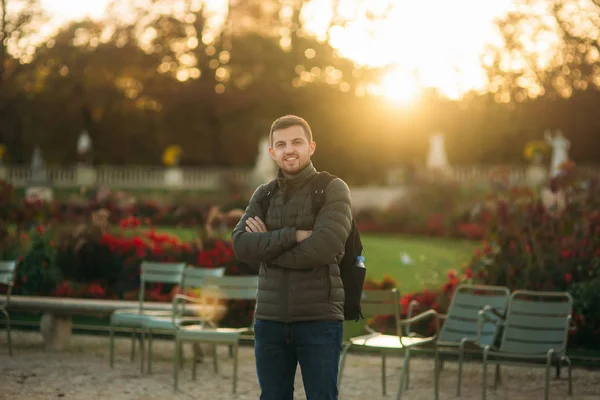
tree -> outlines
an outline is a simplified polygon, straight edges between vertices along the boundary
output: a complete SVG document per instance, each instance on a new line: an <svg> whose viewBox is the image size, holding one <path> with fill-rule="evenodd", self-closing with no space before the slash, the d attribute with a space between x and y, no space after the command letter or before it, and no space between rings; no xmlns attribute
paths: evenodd
<svg viewBox="0 0 600 400"><path fill-rule="evenodd" d="M554 98L558 97L567 98L571 97L574 91L600 87L600 71L596 66L600 59L600 18L600 2L596 0L582 0L573 2L568 0L519 0L516 4L515 10L496 21L504 43L500 46L490 47L482 59L490 79L490 90L496 93L496 101L507 103L512 100L521 101L547 94Z"/></svg>
<svg viewBox="0 0 600 400"><path fill-rule="evenodd" d="M0 143L5 143L8 148L8 153L13 155L16 161L21 161L22 157L21 143L22 139L23 123L20 116L19 103L22 93L21 89L22 81L18 78L25 65L33 61L36 48L35 36L45 19L38 0L0 0Z"/></svg>

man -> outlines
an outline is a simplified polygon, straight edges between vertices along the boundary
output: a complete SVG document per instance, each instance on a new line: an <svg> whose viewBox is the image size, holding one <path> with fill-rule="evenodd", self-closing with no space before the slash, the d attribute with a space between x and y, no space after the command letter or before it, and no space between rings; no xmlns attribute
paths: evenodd
<svg viewBox="0 0 600 400"><path fill-rule="evenodd" d="M265 194L266 185L260 186L253 194L243 216L232 232L234 251L239 260L250 263L260 262L259 283L255 319L255 352L258 378L261 391L260 400L293 400L295 369L300 364L307 400L321 400L338 399L337 384L338 363L342 346L344 311L344 290L338 265L343 256L346 240L350 232L352 215L349 188L343 180L336 178L329 183L325 191L325 202L317 216L313 215L309 182L319 174L310 160L316 149L308 123L300 117L289 115L277 119L271 126L269 152L278 165L277 188L271 198L268 212L263 216L259 202Z"/></svg>

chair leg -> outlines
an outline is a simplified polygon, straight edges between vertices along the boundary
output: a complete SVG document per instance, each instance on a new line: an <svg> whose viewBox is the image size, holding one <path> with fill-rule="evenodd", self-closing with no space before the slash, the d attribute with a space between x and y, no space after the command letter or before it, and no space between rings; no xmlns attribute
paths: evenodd
<svg viewBox="0 0 600 400"><path fill-rule="evenodd" d="M145 331L141 329L140 334L140 371L143 375L144 370L145 358L145 344L144 346Z"/></svg>
<svg viewBox="0 0 600 400"><path fill-rule="evenodd" d="M401 397L404 390L403 385L406 381L407 388L408 386L408 376L409 372L408 368L409 364L410 352L408 349L405 349L405 353L403 359L403 365L399 383L399 386L397 394L397 400L401 400Z"/></svg>
<svg viewBox="0 0 600 400"><path fill-rule="evenodd" d="M337 378L338 384L338 391L341 387L341 382L343 374L343 372L345 364L345 360L348 352L351 346L351 343L347 343L349 344L344 345L342 351L339 364L338 371L338 380Z"/></svg>
<svg viewBox="0 0 600 400"><path fill-rule="evenodd" d="M113 368L114 364L114 327L111 319L109 327L109 364L110 368Z"/></svg>
<svg viewBox="0 0 600 400"><path fill-rule="evenodd" d="M381 379L382 389L382 393L385 397L386 393L386 355L387 354L383 353L381 355L382 360L382 364L381 365L382 368L381 373L382 371Z"/></svg>
<svg viewBox="0 0 600 400"><path fill-rule="evenodd" d="M567 364L568 368L568 394L571 395L572 395L572 366L570 358L565 356L564 359Z"/></svg>
<svg viewBox="0 0 600 400"><path fill-rule="evenodd" d="M9 356L13 357L12 356L13 354L12 350L11 331L11 326L10 317L7 311L3 310L1 310L5 317L5 321L7 336L7 341Z"/></svg>
<svg viewBox="0 0 600 400"><path fill-rule="evenodd" d="M549 390L550 378L552 363L552 359L553 351L549 349L547 356L545 378L544 400L549 400Z"/></svg>
<svg viewBox="0 0 600 400"><path fill-rule="evenodd" d="M132 331L131 344L130 361L133 362L135 357L136 345L136 329L133 329Z"/></svg>
<svg viewBox="0 0 600 400"><path fill-rule="evenodd" d="M185 359L183 351L183 343L181 343L179 349L179 365L180 369L183 369L185 363Z"/></svg>
<svg viewBox="0 0 600 400"><path fill-rule="evenodd" d="M482 376L482 400L486 400L487 390L487 368L489 351L489 347L487 345L483 350L483 355Z"/></svg>
<svg viewBox="0 0 600 400"><path fill-rule="evenodd" d="M193 381L196 381L196 376L198 360L198 351L199 347L198 345L194 343L193 347L192 356L192 377Z"/></svg>
<svg viewBox="0 0 600 400"><path fill-rule="evenodd" d="M461 343L458 349L458 369L457 386L456 397L460 397L461 393L462 379L463 366L464 358L464 352L463 343Z"/></svg>
<svg viewBox="0 0 600 400"><path fill-rule="evenodd" d="M406 377L405 388L403 389L407 390L409 389L410 373L410 349L406 349L405 357L407 358L406 364L405 369L406 367Z"/></svg>
<svg viewBox="0 0 600 400"><path fill-rule="evenodd" d="M496 364L495 375L494 386L495 391L501 382L501 375L500 364Z"/></svg>
<svg viewBox="0 0 600 400"><path fill-rule="evenodd" d="M152 373L152 364L153 350L152 352L153 346L153 338L152 331L148 329L148 358L147 373L150 374Z"/></svg>
<svg viewBox="0 0 600 400"><path fill-rule="evenodd" d="M233 360L234 364L233 369L233 394L235 394L237 389L237 383L238 363L238 346L239 344L235 343L237 344L233 346Z"/></svg>
<svg viewBox="0 0 600 400"><path fill-rule="evenodd" d="M441 364L440 355L439 351L436 346L434 353L434 400L438 400L439 396L439 383L441 372L442 365Z"/></svg>
<svg viewBox="0 0 600 400"><path fill-rule="evenodd" d="M174 385L174 391L178 391L178 376L180 366L181 342L178 336L176 336L175 341L174 362L173 361Z"/></svg>
<svg viewBox="0 0 600 400"><path fill-rule="evenodd" d="M213 345L213 361L215 372L215 374L218 374L219 368L218 363L217 344Z"/></svg>

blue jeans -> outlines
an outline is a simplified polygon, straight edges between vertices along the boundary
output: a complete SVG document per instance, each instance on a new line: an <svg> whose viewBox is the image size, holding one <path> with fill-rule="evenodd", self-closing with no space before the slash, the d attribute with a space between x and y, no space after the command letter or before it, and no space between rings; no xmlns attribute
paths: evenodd
<svg viewBox="0 0 600 400"><path fill-rule="evenodd" d="M322 321L286 323L256 320L255 325L255 353L258 379L261 391L260 400L293 400L295 372L299 362L307 400L334 400L338 398L337 381L338 365L342 347L343 327L342 321Z"/></svg>

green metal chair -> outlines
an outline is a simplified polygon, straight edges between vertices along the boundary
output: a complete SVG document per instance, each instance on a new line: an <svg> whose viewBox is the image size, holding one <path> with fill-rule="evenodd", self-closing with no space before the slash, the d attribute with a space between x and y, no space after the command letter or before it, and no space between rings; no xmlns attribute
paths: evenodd
<svg viewBox="0 0 600 400"><path fill-rule="evenodd" d="M462 361L466 352L473 353L482 353L478 346L468 346L469 341L475 340L479 336L480 343L493 343L496 339L498 331L497 326L491 323L485 324L481 333L478 333L478 313L486 306L492 307L499 313L503 315L507 307L510 291L507 287L499 286L473 285L461 284L455 290L446 315L431 309L413 317L411 311L418 305L415 301L410 305L408 319L400 322L407 327L407 336L415 338L416 334L410 331L410 324L432 318L436 321L437 329L436 333L425 341L407 347L405 352L401 377L397 397L400 400L405 384L407 389L409 384L410 364L410 358L413 353L434 353L434 398L437 400L439 396L439 381L442 365L440 361L440 355L458 355L460 361L458 371L457 396L460 396L462 372Z"/></svg>
<svg viewBox="0 0 600 400"><path fill-rule="evenodd" d="M134 309L123 309L115 310L111 315L110 319L109 342L110 349L109 364L112 369L114 362L114 327L130 329L132 333L131 362L135 357L135 343L137 331L142 328L142 322L147 318L151 316L169 315L170 313L165 311L147 310L144 309L145 288L147 283L160 283L181 285L184 270L186 266L184 263L148 262L144 261L141 265L140 284L138 299L139 303L138 308ZM143 334L140 338L141 365L143 365L144 361L144 342Z"/></svg>
<svg viewBox="0 0 600 400"><path fill-rule="evenodd" d="M148 359L147 372L152 373L152 355L153 333L158 331L163 334L175 335L177 331L177 324L201 323L205 319L200 315L194 315L191 309L186 312L185 304L174 298L173 301L175 306L171 315L154 316L150 316L142 321L142 335L147 334L148 338ZM183 293L188 293L188 291L200 288L207 277L222 277L225 272L225 267L211 268L202 268L189 266L184 271L181 288ZM143 365L141 368L143 373Z"/></svg>
<svg viewBox="0 0 600 400"><path fill-rule="evenodd" d="M486 400L487 384L487 367L489 363L496 364L516 364L546 367L544 399L549 400L549 383L552 364L566 363L568 367L568 394L572 395L572 381L571 360L565 355L567 346L570 325L573 300L570 294L565 292L541 292L520 290L513 292L510 298L507 314L505 318L498 318L498 313L491 307L487 307L479 313L479 331L484 331L483 326L490 322L503 329L500 346L478 340L474 341L482 347L483 355L483 374L482 399ZM494 388L500 382L497 368Z"/></svg>
<svg viewBox="0 0 600 400"><path fill-rule="evenodd" d="M0 311L4 316L7 335L7 340L9 356L12 356L11 327L10 316L7 310L9 306L12 289L14 282L14 276L16 271L17 263L14 261L0 261L0 285L3 285L7 287L6 295L4 299L0 304Z"/></svg>
<svg viewBox="0 0 600 400"><path fill-rule="evenodd" d="M386 395L386 355L392 353L397 353L417 344L426 342L432 340L429 338L407 337L402 335L402 332L399 308L399 291L396 288L387 290L363 290L361 302L361 311L364 317L368 321L371 317L378 316L393 316L396 334L393 335L380 333L375 330L368 324L364 326L368 333L357 337L350 338L343 348L340 360L340 365L338 375L338 388L341 384L346 358L350 348L379 350L382 358L382 373L381 377L382 393Z"/></svg>
<svg viewBox="0 0 600 400"><path fill-rule="evenodd" d="M257 294L258 276L227 276L225 277L207 277L202 284L201 295L199 299L181 295L176 296L177 301L191 302L202 305L204 310L212 308L215 312L208 318L214 325L203 324L187 325L176 323L177 331L175 337L174 378L174 391L178 390L178 374L182 344L185 342L229 345L232 350L233 360L233 381L232 392L236 393L237 383L238 355L239 340L244 336L253 337L253 320L249 327L243 328L232 328L216 326L221 318L217 311L219 304L224 300L255 300ZM196 364L194 361L192 369L192 378L196 380ZM214 356L215 364L215 372L218 373L217 352Z"/></svg>

